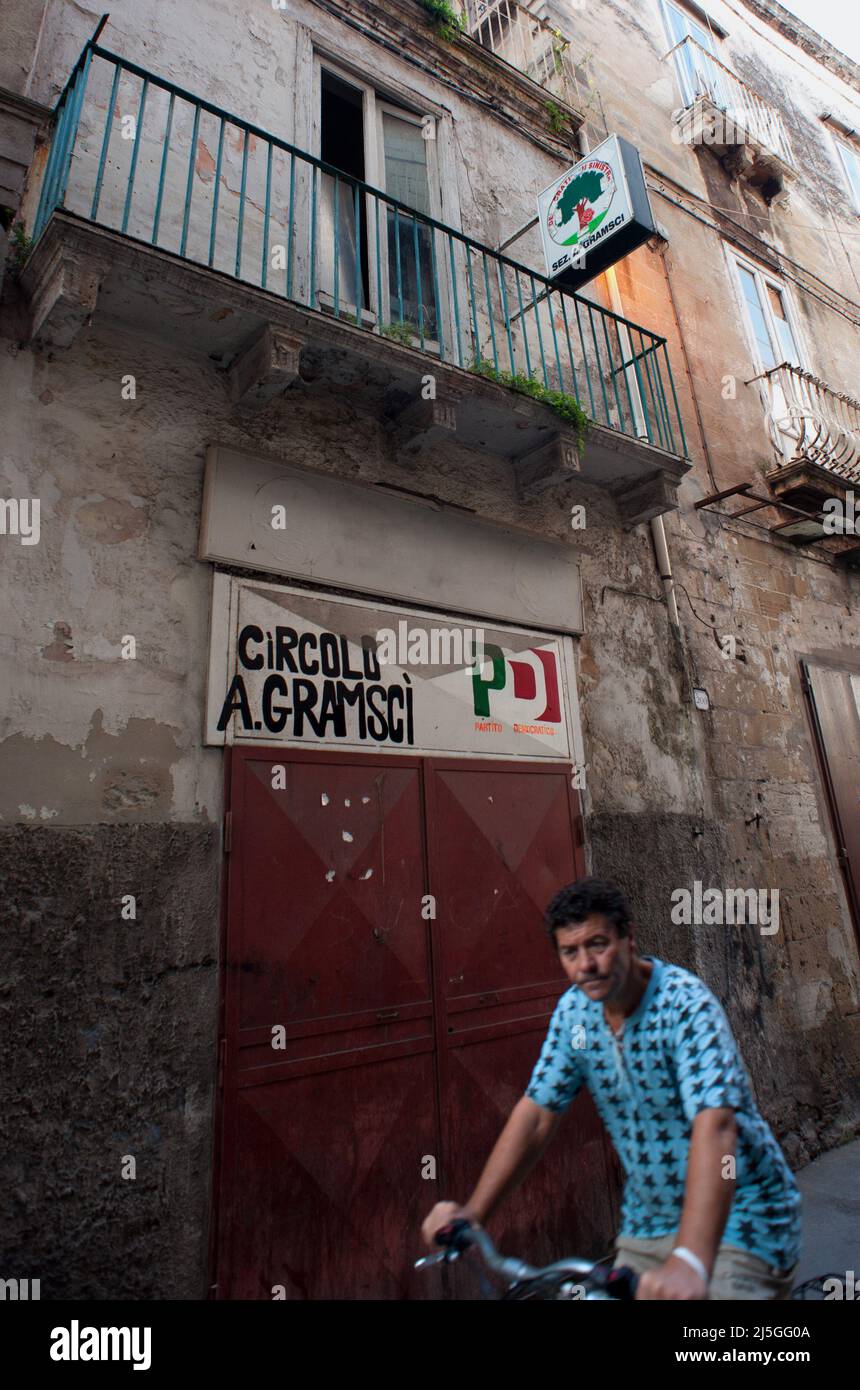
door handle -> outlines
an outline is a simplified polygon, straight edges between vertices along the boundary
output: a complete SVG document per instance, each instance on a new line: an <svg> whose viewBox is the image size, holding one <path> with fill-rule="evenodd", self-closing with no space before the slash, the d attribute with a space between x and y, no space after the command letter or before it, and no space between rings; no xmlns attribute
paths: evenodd
<svg viewBox="0 0 860 1390"><path fill-rule="evenodd" d="M399 1018L399 1010L389 1010L377 1011L376 1018L378 1022L382 1022L393 1021Z"/></svg>

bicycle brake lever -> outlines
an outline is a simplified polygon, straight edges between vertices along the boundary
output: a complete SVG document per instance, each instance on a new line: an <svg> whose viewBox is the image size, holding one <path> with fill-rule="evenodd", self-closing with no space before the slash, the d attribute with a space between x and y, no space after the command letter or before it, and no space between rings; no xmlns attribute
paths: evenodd
<svg viewBox="0 0 860 1390"><path fill-rule="evenodd" d="M606 1290L616 1300L628 1302L635 1301L636 1291L640 1276L631 1268L627 1266L618 1266L610 1269L607 1273L605 1283Z"/></svg>
<svg viewBox="0 0 860 1390"><path fill-rule="evenodd" d="M427 1256L421 1257L414 1265L415 1269L424 1269L440 1263L451 1263L458 1259L464 1252L466 1248L462 1243L461 1238L464 1233L471 1228L471 1223L463 1218L459 1218L439 1230L434 1237L437 1244L444 1248Z"/></svg>

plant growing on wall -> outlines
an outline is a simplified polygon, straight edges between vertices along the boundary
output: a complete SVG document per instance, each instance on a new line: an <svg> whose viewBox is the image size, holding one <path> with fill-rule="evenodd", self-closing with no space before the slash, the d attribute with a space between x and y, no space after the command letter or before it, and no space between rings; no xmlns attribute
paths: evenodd
<svg viewBox="0 0 860 1390"><path fill-rule="evenodd" d="M496 369L493 362L479 357L468 369L487 379L495 381L519 393L546 404L573 428L576 438L577 449L581 452L586 442L589 420L576 398L566 393L548 388L531 376L509 373Z"/></svg>
<svg viewBox="0 0 860 1390"><path fill-rule="evenodd" d="M9 238L9 247L11 264L16 272L21 270L32 248L32 238L27 235L24 223L19 218L13 225Z"/></svg>
<svg viewBox="0 0 860 1390"><path fill-rule="evenodd" d="M381 331L383 336L408 346L412 346L415 330L415 326L403 320L396 320L382 326Z"/></svg>
<svg viewBox="0 0 860 1390"><path fill-rule="evenodd" d="M563 73L564 55L570 45L570 41L565 39L561 31L557 29L553 31L552 49L554 69L557 75Z"/></svg>
<svg viewBox="0 0 860 1390"><path fill-rule="evenodd" d="M550 100L545 103L545 109L547 112L550 129L554 134L559 135L565 131L567 124L567 115L554 101Z"/></svg>
<svg viewBox="0 0 860 1390"><path fill-rule="evenodd" d="M462 13L448 0L418 0L439 37L448 42L453 42L465 29L465 23Z"/></svg>

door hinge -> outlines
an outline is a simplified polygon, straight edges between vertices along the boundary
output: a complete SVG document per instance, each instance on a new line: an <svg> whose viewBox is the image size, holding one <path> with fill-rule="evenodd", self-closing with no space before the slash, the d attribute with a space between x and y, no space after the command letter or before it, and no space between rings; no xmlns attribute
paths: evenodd
<svg viewBox="0 0 860 1390"><path fill-rule="evenodd" d="M232 847L232 825L233 813L229 809L225 814L224 820L223 841L224 854L230 854Z"/></svg>

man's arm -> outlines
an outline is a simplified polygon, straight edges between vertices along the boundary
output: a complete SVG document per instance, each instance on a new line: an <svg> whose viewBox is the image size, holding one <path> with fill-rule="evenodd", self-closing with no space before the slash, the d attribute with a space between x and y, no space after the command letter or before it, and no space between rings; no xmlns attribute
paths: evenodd
<svg viewBox="0 0 860 1390"><path fill-rule="evenodd" d="M441 1202L436 1204L422 1225L422 1237L432 1248L436 1232L456 1218L464 1217L482 1226L502 1202L525 1178L543 1155L557 1128L562 1116L523 1096L514 1107L484 1167L475 1189L464 1206L451 1202Z"/></svg>
<svg viewBox="0 0 860 1390"><path fill-rule="evenodd" d="M738 1130L734 1110L728 1107L701 1109L693 1122L687 1168L682 1215L675 1246L686 1248L701 1261L710 1276L733 1200L736 1184L735 1179L724 1177L725 1157L735 1154ZM661 1267L640 1277L636 1299L665 1299L688 1300L705 1299L707 1287L690 1264L678 1256L670 1255Z"/></svg>

